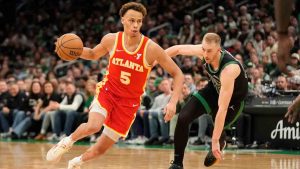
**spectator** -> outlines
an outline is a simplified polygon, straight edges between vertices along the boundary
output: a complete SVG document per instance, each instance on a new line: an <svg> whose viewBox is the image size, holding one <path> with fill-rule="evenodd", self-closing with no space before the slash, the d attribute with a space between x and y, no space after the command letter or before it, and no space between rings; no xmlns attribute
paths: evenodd
<svg viewBox="0 0 300 169"><path fill-rule="evenodd" d="M61 100L61 98L55 91L54 85L50 82L48 81L44 83L43 88L43 92L44 94L41 100L37 106L34 113L33 120L34 121L42 121L42 124L40 132L34 139L37 140L45 140L46 138L46 134L51 122L50 119L51 114L55 113L55 111L50 111L50 108L49 103L52 102L60 102Z"/></svg>
<svg viewBox="0 0 300 169"><path fill-rule="evenodd" d="M2 80L0 80L0 109L1 111L3 107L6 102L6 101L8 94L8 89L6 81Z"/></svg>
<svg viewBox="0 0 300 169"><path fill-rule="evenodd" d="M281 73L278 68L277 65L278 60L277 59L277 54L278 53L275 52L271 53L271 63L267 64L265 70L266 73L270 75L272 79L280 75Z"/></svg>
<svg viewBox="0 0 300 169"><path fill-rule="evenodd" d="M12 138L14 139L21 138L21 137L24 133L24 132L28 130L32 123L31 119L33 115L35 110L37 107L38 103L42 97L42 88L41 84L37 81L36 81L32 83L29 93L29 95L25 104L26 108L26 112L17 114L12 127Z"/></svg>
<svg viewBox="0 0 300 169"><path fill-rule="evenodd" d="M84 109L84 98L82 94L76 92L76 90L75 85L71 82L67 82L66 85L66 95L63 99L61 103L55 102L50 102L49 104L50 110L55 111L51 116L50 116L54 133L54 138L56 138L60 136L63 137L68 136L70 135L75 124L75 120ZM63 123L62 118L65 117L65 119L64 123ZM64 124L64 128L60 125Z"/></svg>
<svg viewBox="0 0 300 169"><path fill-rule="evenodd" d="M18 125L15 123L16 117L18 117L20 115L24 115L25 113L26 108L25 105L27 98L27 97L24 93L20 92L19 87L17 84L12 82L12 84L9 84L9 93L7 98L7 102L3 105L2 109L0 112L0 123L2 130L5 134L3 135L6 137L10 137L12 132L12 130L11 126L13 126Z"/></svg>
<svg viewBox="0 0 300 169"><path fill-rule="evenodd" d="M278 91L282 91L283 92L288 90L288 83L286 77L282 76L278 76L276 82L276 88Z"/></svg>
<svg viewBox="0 0 300 169"><path fill-rule="evenodd" d="M152 106L148 111L149 113L148 117L149 117L150 136L149 140L145 142L145 145L153 145L153 144L157 145L161 145L169 140L169 123L165 123L164 118L163 110L164 108L167 104L171 96L172 91L171 89L171 85L168 78L164 78L160 84L160 89L163 93L156 97ZM159 130L160 128L161 138L159 138Z"/></svg>
<svg viewBox="0 0 300 169"><path fill-rule="evenodd" d="M196 91L196 87L194 81L194 80L191 74L185 74L184 76L185 82L190 89L191 92L194 93L192 92Z"/></svg>

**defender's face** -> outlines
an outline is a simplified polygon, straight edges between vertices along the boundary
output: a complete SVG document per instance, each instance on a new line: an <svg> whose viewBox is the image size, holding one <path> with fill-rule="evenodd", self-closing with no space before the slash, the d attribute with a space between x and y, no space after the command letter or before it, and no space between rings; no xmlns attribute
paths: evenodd
<svg viewBox="0 0 300 169"><path fill-rule="evenodd" d="M140 29L142 25L143 17L142 13L134 10L128 10L124 15L121 20L124 28L124 32L128 35L132 37L135 37L139 35L140 33Z"/></svg>
<svg viewBox="0 0 300 169"><path fill-rule="evenodd" d="M204 58L206 62L210 64L211 62L215 60L221 50L220 46L215 43L207 43L204 39L202 43L202 47L204 54Z"/></svg>

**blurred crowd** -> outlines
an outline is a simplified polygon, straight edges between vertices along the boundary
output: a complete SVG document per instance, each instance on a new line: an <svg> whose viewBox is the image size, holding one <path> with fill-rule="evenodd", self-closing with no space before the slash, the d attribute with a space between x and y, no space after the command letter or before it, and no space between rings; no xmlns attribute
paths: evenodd
<svg viewBox="0 0 300 169"><path fill-rule="evenodd" d="M117 0L108 1L102 0L70 0L66 1L58 0L46 1L20 0L11 2L5 1L0 1L0 118L0 129L2 137L20 138L24 136L39 139L55 140L70 134L73 129L87 118L88 107L93 96L96 83L102 79L108 63L107 57L97 61L79 60L73 63L68 63L59 59L54 52L56 38L65 33L73 32L82 38L85 46L94 47L106 33L122 31L122 27L118 13L123 1ZM300 15L299 4L294 4L288 32L291 41L294 45L290 52L290 61L288 68L293 74L289 77L281 73L277 67L277 39L276 26L274 20L274 10L273 1L269 0L252 1L224 0L205 1L188 0L184 2L172 0L139 0L147 6L148 14L145 18L141 32L149 37L165 49L171 46L179 44L200 44L204 34L208 32L217 32L221 37L223 47L244 65L249 77L249 97L269 97L287 95L300 89L300 34ZM164 123L162 119L162 109L165 105L172 91L172 80L158 64L153 70L149 78L146 91L143 98L143 102L131 131L129 143L156 144L172 143L176 121L176 117L169 123ZM178 106L178 112L191 93L204 87L208 80L201 61L194 56L188 57L179 56L174 59L185 75L185 86L182 92L182 97ZM212 124L211 117L201 116L196 122L200 128L195 132L198 137L194 144L210 142L206 132ZM192 12L210 3L212 4L197 12ZM163 24L166 26L155 28Z"/></svg>

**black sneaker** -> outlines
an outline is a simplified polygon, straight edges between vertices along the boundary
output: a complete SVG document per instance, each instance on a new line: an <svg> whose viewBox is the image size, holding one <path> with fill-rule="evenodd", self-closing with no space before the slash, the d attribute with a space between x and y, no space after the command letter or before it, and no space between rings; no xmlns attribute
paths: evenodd
<svg viewBox="0 0 300 169"><path fill-rule="evenodd" d="M164 145L173 145L174 144L174 140L171 138L169 138L168 141L163 144Z"/></svg>
<svg viewBox="0 0 300 169"><path fill-rule="evenodd" d="M144 143L144 145L147 145L145 146L149 145L153 145L153 143L158 141L158 139L156 136L155 138L151 138Z"/></svg>
<svg viewBox="0 0 300 169"><path fill-rule="evenodd" d="M190 144L195 146L200 145L204 145L206 143L204 142L199 138L196 139L198 140L196 140L192 143Z"/></svg>
<svg viewBox="0 0 300 169"><path fill-rule="evenodd" d="M207 155L204 161L204 165L207 167L209 167L213 165L217 162L218 162L218 159L216 159L211 150L210 150ZM226 146L226 141L222 141L220 144L221 152Z"/></svg>
<svg viewBox="0 0 300 169"><path fill-rule="evenodd" d="M170 164L172 165L168 168L171 169L183 169L183 166L175 164L172 160Z"/></svg>

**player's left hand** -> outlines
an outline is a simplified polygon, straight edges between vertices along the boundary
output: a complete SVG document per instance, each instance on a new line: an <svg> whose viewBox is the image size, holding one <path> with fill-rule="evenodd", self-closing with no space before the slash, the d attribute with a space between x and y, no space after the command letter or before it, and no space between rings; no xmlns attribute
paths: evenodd
<svg viewBox="0 0 300 169"><path fill-rule="evenodd" d="M165 114L164 118L165 122L166 122L170 121L176 112L176 104L175 104L171 102L169 102L164 109L164 114Z"/></svg>
<svg viewBox="0 0 300 169"><path fill-rule="evenodd" d="M286 117L289 123L293 123L297 121L299 118L300 120L300 112L298 106L296 102L295 102L289 106L288 109L287 113L285 115L285 119Z"/></svg>
<svg viewBox="0 0 300 169"><path fill-rule="evenodd" d="M222 160L222 152L220 151L220 147L219 140L212 140L212 150L213 154L218 160Z"/></svg>
<svg viewBox="0 0 300 169"><path fill-rule="evenodd" d="M58 43L60 39L61 38L57 38L55 44L54 42L55 46L55 53L59 52L58 51L58 45L59 47Z"/></svg>

